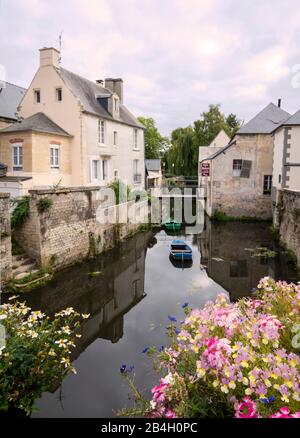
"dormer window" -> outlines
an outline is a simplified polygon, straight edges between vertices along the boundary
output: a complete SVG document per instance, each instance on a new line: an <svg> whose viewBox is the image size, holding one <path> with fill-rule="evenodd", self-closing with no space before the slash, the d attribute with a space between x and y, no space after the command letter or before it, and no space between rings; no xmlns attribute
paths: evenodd
<svg viewBox="0 0 300 438"><path fill-rule="evenodd" d="M41 99L41 95L40 90L36 89L35 91L34 89L34 102L36 103L40 103Z"/></svg>

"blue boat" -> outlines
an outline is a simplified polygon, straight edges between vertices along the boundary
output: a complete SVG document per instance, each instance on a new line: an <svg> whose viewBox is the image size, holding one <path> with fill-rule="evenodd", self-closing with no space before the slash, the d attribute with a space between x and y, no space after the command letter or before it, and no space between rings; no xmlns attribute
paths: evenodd
<svg viewBox="0 0 300 438"><path fill-rule="evenodd" d="M170 255L173 259L178 260L186 261L187 260L192 260L193 254L192 255L192 250L190 246L186 244L186 242L182 240L177 239L172 241L170 249Z"/></svg>

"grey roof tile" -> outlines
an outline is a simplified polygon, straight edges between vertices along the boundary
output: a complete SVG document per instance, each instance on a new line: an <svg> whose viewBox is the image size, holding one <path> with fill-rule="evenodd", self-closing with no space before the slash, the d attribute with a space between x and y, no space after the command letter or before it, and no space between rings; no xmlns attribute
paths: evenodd
<svg viewBox="0 0 300 438"><path fill-rule="evenodd" d="M145 162L146 167L147 171L160 171L161 169L161 160L159 159L146 159Z"/></svg>
<svg viewBox="0 0 300 438"><path fill-rule="evenodd" d="M295 114L288 118L283 124L285 126L287 126L300 125L300 110L298 110Z"/></svg>
<svg viewBox="0 0 300 438"><path fill-rule="evenodd" d="M13 120L17 120L16 114L18 106L20 102L26 91L26 89L4 81L4 87L0 87L0 117L1 117Z"/></svg>
<svg viewBox="0 0 300 438"><path fill-rule="evenodd" d="M0 133L15 132L30 131L41 132L66 136L70 136L65 130L60 127L47 116L43 113L39 112L25 119L20 122L13 123L13 124L1 130L0 129Z"/></svg>
<svg viewBox="0 0 300 438"><path fill-rule="evenodd" d="M238 130L237 134L270 134L288 118L290 114L272 103L266 106L266 107L247 123Z"/></svg>
<svg viewBox="0 0 300 438"><path fill-rule="evenodd" d="M144 126L138 122L138 121L123 104L120 104L120 117L117 119L112 117L110 113L101 105L97 99L97 95L99 97L111 96L111 91L105 88L100 85L78 75L61 67L56 69L68 87L79 100L85 111L107 119L118 121L122 123L144 129Z"/></svg>
<svg viewBox="0 0 300 438"><path fill-rule="evenodd" d="M237 140L233 140L225 146L221 148L217 151L211 155L207 157L200 161L202 162L207 160L211 160L213 159L222 153L223 153L230 147L237 142L235 141Z"/></svg>

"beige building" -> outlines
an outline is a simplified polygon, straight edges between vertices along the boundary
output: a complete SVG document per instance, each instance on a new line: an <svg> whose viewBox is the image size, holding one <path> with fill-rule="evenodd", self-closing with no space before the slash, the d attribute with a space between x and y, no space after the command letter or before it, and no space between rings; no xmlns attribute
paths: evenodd
<svg viewBox="0 0 300 438"><path fill-rule="evenodd" d="M105 86L102 81L92 82L60 67L60 52L53 48L40 49L40 65L19 106L19 112L24 119L21 125L2 130L0 134L0 162L4 162L9 166L8 176L32 176L32 187L49 186L59 183L66 186L98 185L103 186L116 179L122 179L134 188L144 187L144 131L142 126L123 104L123 79L105 79ZM56 131L42 130L34 126L37 119L56 127ZM13 160L17 162L16 153L20 158L17 167ZM22 159L23 167L19 163ZM12 142L16 139L22 141Z"/></svg>
<svg viewBox="0 0 300 438"><path fill-rule="evenodd" d="M200 186L204 187L206 195L206 211L210 217L218 210L230 216L239 217L243 216L260 218L264 219L272 217L271 189L272 185L273 161L273 139L272 132L286 120L290 115L278 106L271 103L240 129L232 141L227 145L200 162L199 167L199 178Z"/></svg>
<svg viewBox="0 0 300 438"><path fill-rule="evenodd" d="M213 154L217 152L223 147L227 145L230 141L229 137L223 129L222 129L215 138L210 144L209 146L200 146L199 149L199 163Z"/></svg>
<svg viewBox="0 0 300 438"><path fill-rule="evenodd" d="M146 161L145 159L146 177L146 188L153 188L158 187L156 188L162 187L162 177L161 160L159 159L147 159Z"/></svg>

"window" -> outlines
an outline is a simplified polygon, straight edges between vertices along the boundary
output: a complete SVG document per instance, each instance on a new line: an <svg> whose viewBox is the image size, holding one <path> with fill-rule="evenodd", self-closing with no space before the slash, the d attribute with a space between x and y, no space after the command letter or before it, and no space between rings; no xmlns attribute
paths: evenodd
<svg viewBox="0 0 300 438"><path fill-rule="evenodd" d="M114 171L114 180L118 180L118 171L116 168Z"/></svg>
<svg viewBox="0 0 300 438"><path fill-rule="evenodd" d="M102 162L102 177L103 181L107 180L108 176L108 161L105 159L103 159Z"/></svg>
<svg viewBox="0 0 300 438"><path fill-rule="evenodd" d="M133 159L133 182L137 184L141 182L141 174L139 172L139 160L135 159L134 161Z"/></svg>
<svg viewBox="0 0 300 438"><path fill-rule="evenodd" d="M113 142L115 143L113 143L116 147L118 143L118 132L116 131L114 131L113 136Z"/></svg>
<svg viewBox="0 0 300 438"><path fill-rule="evenodd" d="M280 184L282 179L281 174L279 174L278 179L279 184Z"/></svg>
<svg viewBox="0 0 300 438"><path fill-rule="evenodd" d="M92 160L91 163L91 178L92 180L96 180L99 179L99 160Z"/></svg>
<svg viewBox="0 0 300 438"><path fill-rule="evenodd" d="M14 145L13 148L13 169L14 171L18 171L23 170L23 146L21 145Z"/></svg>
<svg viewBox="0 0 300 438"><path fill-rule="evenodd" d="M133 145L134 149L137 149L138 147L138 130L136 129L134 129L133 134Z"/></svg>
<svg viewBox="0 0 300 438"><path fill-rule="evenodd" d="M233 175L234 177L249 178L251 169L252 161L248 160L242 160L238 159L240 160L233 160Z"/></svg>
<svg viewBox="0 0 300 438"><path fill-rule="evenodd" d="M233 160L233 176L238 177L240 176L242 168L242 160Z"/></svg>
<svg viewBox="0 0 300 438"><path fill-rule="evenodd" d="M99 143L101 144L105 144L105 122L101 120L99 120L98 125L98 135Z"/></svg>
<svg viewBox="0 0 300 438"><path fill-rule="evenodd" d="M265 195L271 195L272 179L272 175L264 175L263 193Z"/></svg>
<svg viewBox="0 0 300 438"><path fill-rule="evenodd" d="M41 99L41 95L40 90L34 90L34 99L35 103L40 103Z"/></svg>
<svg viewBox="0 0 300 438"><path fill-rule="evenodd" d="M62 89L60 88L56 88L56 100L58 101L62 101Z"/></svg>
<svg viewBox="0 0 300 438"><path fill-rule="evenodd" d="M51 168L59 168L59 147L55 146L56 147L52 146L50 149L50 160Z"/></svg>

